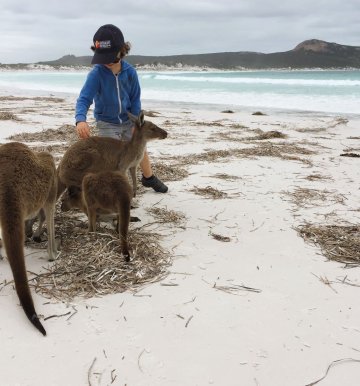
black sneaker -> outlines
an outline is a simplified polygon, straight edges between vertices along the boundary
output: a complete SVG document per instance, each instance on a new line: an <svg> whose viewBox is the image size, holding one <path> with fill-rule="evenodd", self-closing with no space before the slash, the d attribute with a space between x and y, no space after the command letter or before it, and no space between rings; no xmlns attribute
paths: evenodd
<svg viewBox="0 0 360 386"><path fill-rule="evenodd" d="M166 193L168 191L168 187L159 179L154 175L150 176L152 177L146 178L143 175L141 181L143 186L145 187L149 187L153 188L156 192Z"/></svg>

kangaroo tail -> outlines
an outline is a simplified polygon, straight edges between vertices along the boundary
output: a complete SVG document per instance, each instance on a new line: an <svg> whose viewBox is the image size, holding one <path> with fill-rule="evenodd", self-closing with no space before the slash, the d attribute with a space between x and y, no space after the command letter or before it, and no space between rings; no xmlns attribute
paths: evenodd
<svg viewBox="0 0 360 386"><path fill-rule="evenodd" d="M6 252L11 268L13 275L17 294L24 311L27 317L34 326L45 336L46 332L39 319L36 313L27 278L24 255L24 243L25 239L24 230L24 220L20 208L15 207L8 202L5 209L4 205L0 210L1 216L0 220L1 222L2 234Z"/></svg>

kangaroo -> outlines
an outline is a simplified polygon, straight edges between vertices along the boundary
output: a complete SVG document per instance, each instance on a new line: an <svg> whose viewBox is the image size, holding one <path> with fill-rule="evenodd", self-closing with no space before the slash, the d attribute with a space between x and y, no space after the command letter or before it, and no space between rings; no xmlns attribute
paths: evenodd
<svg viewBox="0 0 360 386"><path fill-rule="evenodd" d="M98 173L87 173L83 179L82 189L72 186L67 189L67 193L62 196L61 203L61 208L64 212L74 207L79 208L88 216L89 225L88 226L89 232L96 232L96 224L97 214L104 214L117 213L118 217L118 227L119 237L121 241L121 252L124 256L126 261L130 261L130 255L127 241L127 237L130 218L130 205L133 193L127 177L123 174L117 171L107 171Z"/></svg>
<svg viewBox="0 0 360 386"><path fill-rule="evenodd" d="M61 211L66 212L76 208L82 210L86 214L82 196L82 188L77 187L73 186L69 186L71 187L67 188L61 198ZM115 213L108 210L99 208L97 210L98 219L104 218L108 218L107 216ZM139 222L142 220L138 217L134 216L130 216L130 222ZM119 231L118 224L117 222L116 230ZM132 205L129 209L135 209Z"/></svg>
<svg viewBox="0 0 360 386"><path fill-rule="evenodd" d="M132 138L128 143L117 139L105 137L91 137L80 140L68 148L61 161L58 168L58 198L62 194L66 187L73 186L81 187L83 176L89 172L94 173L107 170L112 171L118 170L125 175L129 169L132 180L134 198L136 195L136 169L143 157L146 145L148 141L156 139L163 139L167 137L167 132L149 121L144 121L144 113L142 110L138 117L128 113L129 119L136 124Z"/></svg>
<svg viewBox="0 0 360 386"><path fill-rule="evenodd" d="M16 142L10 142L0 146L0 223L5 250L12 270L17 294L26 315L30 321L42 334L46 336L46 332L39 319L35 310L27 279L24 256L25 227L24 223L26 219L35 216L42 207L46 215L48 239L48 252L50 260L54 260L57 254L55 245L54 224L54 216L57 187L56 169L53 157L48 152L34 152L26 145Z"/></svg>

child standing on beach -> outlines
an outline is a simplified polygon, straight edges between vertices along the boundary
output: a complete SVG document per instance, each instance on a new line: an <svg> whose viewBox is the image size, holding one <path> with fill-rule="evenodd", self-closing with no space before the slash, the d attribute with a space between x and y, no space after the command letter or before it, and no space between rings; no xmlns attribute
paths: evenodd
<svg viewBox="0 0 360 386"><path fill-rule="evenodd" d="M90 136L90 129L86 119L90 104L95 103L94 114L99 135L128 141L132 138L133 124L129 119L127 113L129 112L136 116L140 113L141 107L140 95L141 91L137 74L135 68L123 60L130 50L130 42L125 42L121 29L111 24L100 26L93 38L94 45L90 48L95 52L91 63L95 65L88 75L84 85L77 100L75 117L76 121L76 129L80 138L86 138ZM168 187L153 174L149 157L146 149L143 159L140 163L142 174L142 186L153 188L156 192L167 193Z"/></svg>

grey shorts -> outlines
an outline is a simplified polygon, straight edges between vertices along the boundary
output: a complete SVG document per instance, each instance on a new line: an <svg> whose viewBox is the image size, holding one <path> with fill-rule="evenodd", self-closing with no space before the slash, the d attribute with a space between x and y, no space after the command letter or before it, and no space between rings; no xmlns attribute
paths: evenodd
<svg viewBox="0 0 360 386"><path fill-rule="evenodd" d="M134 124L130 121L125 122L121 124L108 123L108 122L101 121L97 121L96 125L99 132L99 136L105 137L109 137L126 141L130 140L132 136L132 132Z"/></svg>

